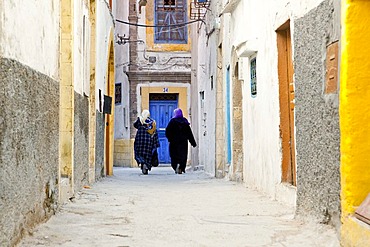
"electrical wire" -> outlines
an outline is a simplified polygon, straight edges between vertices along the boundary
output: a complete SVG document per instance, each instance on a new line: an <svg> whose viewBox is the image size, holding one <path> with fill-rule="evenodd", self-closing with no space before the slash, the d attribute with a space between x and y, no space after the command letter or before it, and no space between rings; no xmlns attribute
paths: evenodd
<svg viewBox="0 0 370 247"><path fill-rule="evenodd" d="M180 26L184 26L197 22L201 21L201 22L205 23L204 20L200 19L195 20L188 22L180 23L176 24L162 25L148 25L133 23L128 22L117 19L116 20L117 22L122 23L127 25L131 25L141 27L163 27Z"/></svg>
<svg viewBox="0 0 370 247"><path fill-rule="evenodd" d="M155 36L157 34L168 33L178 30L182 29L183 28L185 27L176 27L178 28L173 28L163 31L161 31L153 33Z"/></svg>

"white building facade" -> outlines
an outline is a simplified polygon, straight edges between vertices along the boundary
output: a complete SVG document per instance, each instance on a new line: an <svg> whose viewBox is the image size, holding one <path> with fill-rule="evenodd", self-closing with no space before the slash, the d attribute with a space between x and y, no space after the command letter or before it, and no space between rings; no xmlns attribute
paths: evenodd
<svg viewBox="0 0 370 247"><path fill-rule="evenodd" d="M319 5L326 2L330 5L332 1L269 1L230 0L230 1L211 1L203 23L192 33L193 41L193 50L192 77L193 95L201 95L199 100L193 99L193 105L197 103L197 134L199 138L199 163L204 166L205 171L218 177L227 177L232 180L240 181L265 193L272 198L294 206L297 200L297 171L296 160L297 152L295 142L296 132L294 88L294 41L295 21L312 11L316 11ZM215 150L214 155L209 155L208 150Z"/></svg>

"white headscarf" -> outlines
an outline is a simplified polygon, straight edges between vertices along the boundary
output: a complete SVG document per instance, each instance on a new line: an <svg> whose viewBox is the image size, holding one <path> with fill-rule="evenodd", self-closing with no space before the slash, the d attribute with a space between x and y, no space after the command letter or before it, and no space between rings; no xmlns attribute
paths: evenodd
<svg viewBox="0 0 370 247"><path fill-rule="evenodd" d="M150 113L149 110L143 110L143 113L142 111L141 116L139 116L141 124L144 124L146 119L150 117Z"/></svg>

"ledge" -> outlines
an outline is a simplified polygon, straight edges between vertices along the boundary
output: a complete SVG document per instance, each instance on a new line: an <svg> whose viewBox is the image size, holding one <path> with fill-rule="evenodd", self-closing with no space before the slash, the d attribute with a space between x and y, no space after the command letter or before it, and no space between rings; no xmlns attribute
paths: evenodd
<svg viewBox="0 0 370 247"><path fill-rule="evenodd" d="M224 5L222 10L221 13L222 14L226 13L230 13L234 11L236 7L239 3L242 0L228 0L226 4Z"/></svg>
<svg viewBox="0 0 370 247"><path fill-rule="evenodd" d="M128 71L127 74L129 81L147 81L154 82L152 81L163 82L180 82L187 83L191 81L191 72L182 72L184 71L178 72L173 71L169 72L145 71Z"/></svg>
<svg viewBox="0 0 370 247"><path fill-rule="evenodd" d="M235 51L238 57L249 57L257 53L258 41L257 37L252 39L246 40L242 42L237 45Z"/></svg>

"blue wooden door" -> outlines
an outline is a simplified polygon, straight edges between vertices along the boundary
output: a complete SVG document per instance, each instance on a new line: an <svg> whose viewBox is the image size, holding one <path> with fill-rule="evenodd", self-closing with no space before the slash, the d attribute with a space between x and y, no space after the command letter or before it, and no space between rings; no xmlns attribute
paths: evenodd
<svg viewBox="0 0 370 247"><path fill-rule="evenodd" d="M159 163L170 163L170 161L168 141L165 135L165 130L169 122L173 115L173 111L177 108L178 102L175 100L150 100L149 105L149 109L151 116L156 122L157 126L157 130L160 144L160 148L158 150Z"/></svg>

